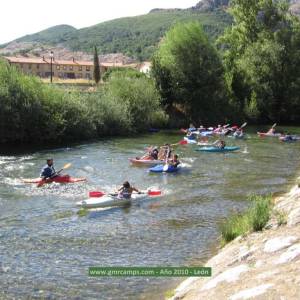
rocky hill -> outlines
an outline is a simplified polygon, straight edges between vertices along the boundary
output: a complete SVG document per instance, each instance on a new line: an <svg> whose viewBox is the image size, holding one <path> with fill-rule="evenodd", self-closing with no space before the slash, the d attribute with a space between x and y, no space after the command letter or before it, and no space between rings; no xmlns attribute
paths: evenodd
<svg viewBox="0 0 300 300"><path fill-rule="evenodd" d="M155 8L145 15L117 19L101 23L80 30L68 25L61 25L55 26L31 35L27 35L0 47L0 54L5 55L21 55L36 56L48 54L50 49L55 52L57 57L66 59L71 55L78 59L83 59L91 56L95 43L102 55L113 53L123 53L130 61L130 56L136 60L148 60L153 53L158 43L166 31L177 22L184 22L190 20L197 20L202 24L205 31L212 40L223 33L224 29L231 24L232 20L226 10L231 0L202 0L192 7L185 9L172 8L168 9L163 9ZM290 0L292 12L300 14L300 0ZM113 58L116 59L121 56L118 55Z"/></svg>

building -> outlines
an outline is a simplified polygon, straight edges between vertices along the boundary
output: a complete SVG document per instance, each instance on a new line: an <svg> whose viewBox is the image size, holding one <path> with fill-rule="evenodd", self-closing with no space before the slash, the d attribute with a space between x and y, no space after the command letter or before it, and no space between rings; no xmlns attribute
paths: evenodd
<svg viewBox="0 0 300 300"><path fill-rule="evenodd" d="M42 78L47 78L51 77L51 64L52 64L52 78L71 79L86 79L90 80L93 79L94 66L93 61L83 61L74 59L70 60L61 60L53 58L51 63L51 58L39 57L27 58L29 57L4 57L10 64L21 70L26 74L38 76ZM122 67L136 69L145 72L145 70L140 70L140 64L125 64L117 62L110 63L106 62L104 63L100 63L100 70L101 76L109 69L113 68Z"/></svg>
<svg viewBox="0 0 300 300"><path fill-rule="evenodd" d="M78 78L93 79L93 68L94 70L93 62L89 61L78 61L74 59L70 61L64 60L58 60L54 58L52 60L52 76L55 77L65 79L80 79ZM25 74L29 74L41 77L46 78L51 76L51 59L43 57L32 58L22 57L4 57L10 64L22 70ZM104 71L104 68L101 70Z"/></svg>

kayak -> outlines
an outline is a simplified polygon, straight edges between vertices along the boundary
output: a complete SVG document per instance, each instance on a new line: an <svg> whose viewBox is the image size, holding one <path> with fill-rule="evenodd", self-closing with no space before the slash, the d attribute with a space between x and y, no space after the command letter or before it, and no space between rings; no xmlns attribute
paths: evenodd
<svg viewBox="0 0 300 300"><path fill-rule="evenodd" d="M132 164L141 165L155 165L163 163L165 161L159 160L143 159L133 158L135 159L129 159Z"/></svg>
<svg viewBox="0 0 300 300"><path fill-rule="evenodd" d="M213 131L202 131L201 130L200 135L204 137L213 135L214 134Z"/></svg>
<svg viewBox="0 0 300 300"><path fill-rule="evenodd" d="M105 195L101 197L93 197L80 201L77 202L76 205L83 208L102 208L109 207L124 206L128 205L133 202L138 200L142 200L148 198L152 198L159 195L152 194L154 195L150 195L147 193L144 193L140 194L132 194L130 199L119 198L117 195Z"/></svg>
<svg viewBox="0 0 300 300"><path fill-rule="evenodd" d="M189 139L188 137L184 137L184 140L188 142L190 144L196 144L197 142L197 140L195 139Z"/></svg>
<svg viewBox="0 0 300 300"><path fill-rule="evenodd" d="M224 148L212 147L203 147L196 149L196 151L211 152L226 152L235 151L240 149L240 147L234 146L225 146Z"/></svg>
<svg viewBox="0 0 300 300"><path fill-rule="evenodd" d="M147 130L151 133L155 133L159 132L159 129L154 128L150 128Z"/></svg>
<svg viewBox="0 0 300 300"><path fill-rule="evenodd" d="M279 137L279 140L283 142L295 142L300 140L300 137L298 136L281 136L283 137Z"/></svg>
<svg viewBox="0 0 300 300"><path fill-rule="evenodd" d="M53 178L48 179L44 182L46 183L50 183L54 182L59 183L73 183L86 181L86 178L78 178L70 177L69 175L65 175L63 176L57 176ZM35 178L33 179L23 179L23 182L26 183L35 183L37 184L43 182L44 180L40 178Z"/></svg>
<svg viewBox="0 0 300 300"><path fill-rule="evenodd" d="M166 169L163 167L166 165L161 164L159 165L158 165L149 169L150 172L156 173L160 173L164 172L169 173L173 173L179 171L181 167L180 166L176 167L172 166L173 165L168 165L168 168Z"/></svg>
<svg viewBox="0 0 300 300"><path fill-rule="evenodd" d="M279 133L273 133L275 134L269 133L257 132L257 134L261 137L279 137L282 135Z"/></svg>

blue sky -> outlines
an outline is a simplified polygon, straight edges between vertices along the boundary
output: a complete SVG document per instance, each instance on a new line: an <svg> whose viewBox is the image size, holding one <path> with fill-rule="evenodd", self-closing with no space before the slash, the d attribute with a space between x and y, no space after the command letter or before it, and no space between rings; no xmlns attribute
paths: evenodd
<svg viewBox="0 0 300 300"><path fill-rule="evenodd" d="M187 8L195 5L200 0L123 0L108 0L104 1L98 0L51 0L47 1L41 0L6 0L1 2L0 35L0 44L5 43L27 34L31 34L55 25L66 24L79 28L90 26L105 21L122 17L139 15L148 13L152 8Z"/></svg>

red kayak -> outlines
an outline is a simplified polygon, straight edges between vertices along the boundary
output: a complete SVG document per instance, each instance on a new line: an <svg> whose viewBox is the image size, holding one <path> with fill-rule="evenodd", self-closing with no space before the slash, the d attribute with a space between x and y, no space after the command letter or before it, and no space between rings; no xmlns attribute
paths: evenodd
<svg viewBox="0 0 300 300"><path fill-rule="evenodd" d="M86 181L86 178L77 178L71 177L68 175L65 175L61 176L57 176L53 178L47 179L45 183L50 183L54 182L59 183L73 183ZM26 183L34 183L38 184L45 180L41 179L42 178L35 178L33 179L23 179L23 182Z"/></svg>
<svg viewBox="0 0 300 300"><path fill-rule="evenodd" d="M282 135L279 133L269 133L257 132L257 134L261 137L279 137Z"/></svg>

